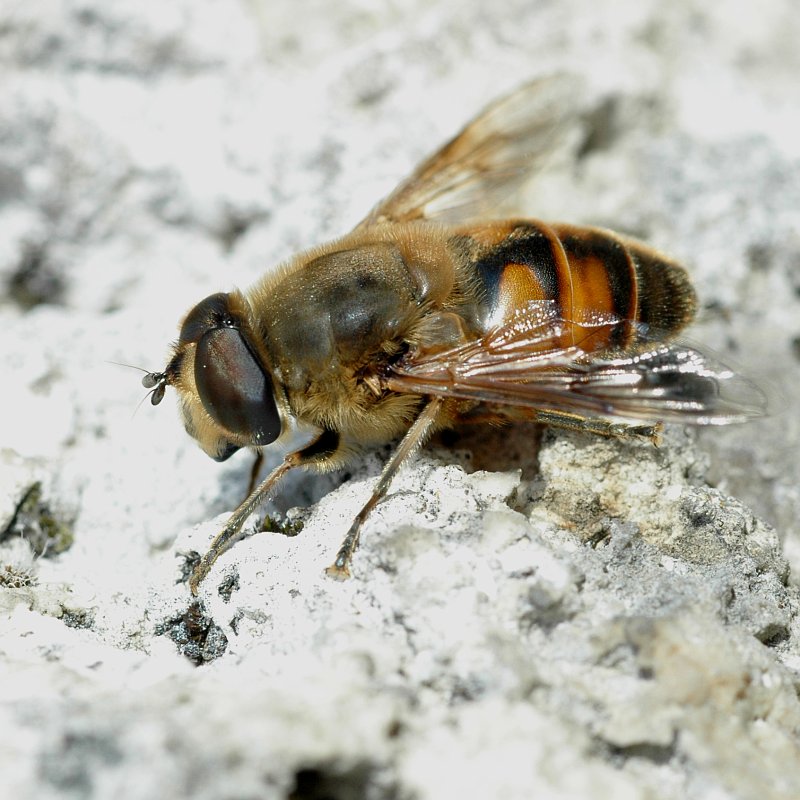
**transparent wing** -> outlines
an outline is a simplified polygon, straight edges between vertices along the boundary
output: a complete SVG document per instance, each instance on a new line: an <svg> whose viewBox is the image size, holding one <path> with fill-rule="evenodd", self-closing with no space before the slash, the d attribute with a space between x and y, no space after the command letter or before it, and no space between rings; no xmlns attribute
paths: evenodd
<svg viewBox="0 0 800 800"><path fill-rule="evenodd" d="M498 218L520 185L550 157L571 122L579 118L577 97L582 86L574 76L560 74L531 82L491 104L449 142L426 160L386 198L377 205L359 227L388 221L399 222L427 219L453 224L476 218Z"/></svg>
<svg viewBox="0 0 800 800"><path fill-rule="evenodd" d="M554 303L536 303L519 313L509 324L494 330L484 337L446 351L409 359L395 366L385 385L395 391L477 400L481 402L623 420L673 421L699 425L719 425L748 420L767 413L767 398L760 388L704 351L678 342L648 341L646 332L640 332L641 343L634 354L591 354L579 343L565 347L559 344L577 325L560 317ZM605 315L580 325L585 342L590 342L598 327L616 323Z"/></svg>

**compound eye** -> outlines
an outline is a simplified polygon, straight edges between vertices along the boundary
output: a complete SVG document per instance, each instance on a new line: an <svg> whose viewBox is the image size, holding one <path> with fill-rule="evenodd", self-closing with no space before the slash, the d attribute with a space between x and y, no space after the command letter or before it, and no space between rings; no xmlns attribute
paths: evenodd
<svg viewBox="0 0 800 800"><path fill-rule="evenodd" d="M224 462L238 451L240 447L236 445L231 443L227 443L221 451L217 455L213 456L214 460L218 462Z"/></svg>
<svg viewBox="0 0 800 800"><path fill-rule="evenodd" d="M199 395L204 407L215 421L228 431L246 438L253 445L266 445L276 440L281 433L281 421L275 401L272 382L257 361L237 328L221 327L207 331L198 341L195 358L195 380Z"/></svg>
<svg viewBox="0 0 800 800"><path fill-rule="evenodd" d="M219 327L235 327L235 321L230 311L230 296L226 293L217 293L207 297L195 306L189 313L182 324L179 337L179 344L198 342L207 331Z"/></svg>

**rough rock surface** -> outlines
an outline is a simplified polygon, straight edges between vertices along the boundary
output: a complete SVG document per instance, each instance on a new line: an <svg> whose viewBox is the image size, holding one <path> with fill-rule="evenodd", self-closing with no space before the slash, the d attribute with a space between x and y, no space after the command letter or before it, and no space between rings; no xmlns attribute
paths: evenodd
<svg viewBox="0 0 800 800"><path fill-rule="evenodd" d="M0 28L0 247L3 401L0 422L0 756L3 796L28 799L277 798L800 798L800 528L800 432L795 395L800 385L800 23L793 0L702 2L411 2L406 4L250 2L27 1L6 3ZM205 294L247 283L291 253L342 233L422 157L490 99L526 80L556 70L579 74L590 86L584 136L529 188L530 214L622 229L671 252L689 266L704 306L692 335L775 387L776 416L750 426L699 432L669 429L662 449L522 427L469 433L432 443L399 478L368 524L350 582L331 582L322 574L350 520L368 494L389 450L368 454L347 476L293 477L269 512L288 526L245 538L220 559L195 602L181 580L243 493L250 467L244 455L217 467L183 434L170 401L132 413L142 393L136 374L108 361L159 368L182 313Z"/></svg>

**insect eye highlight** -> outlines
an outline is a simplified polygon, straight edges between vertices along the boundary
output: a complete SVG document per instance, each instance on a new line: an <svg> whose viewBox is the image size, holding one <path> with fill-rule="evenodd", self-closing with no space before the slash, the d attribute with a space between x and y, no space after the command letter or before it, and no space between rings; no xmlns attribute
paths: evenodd
<svg viewBox="0 0 800 800"><path fill-rule="evenodd" d="M189 313L182 324L179 336L179 344L198 342L211 329L222 327L237 327L237 320L230 308L230 295L226 293L216 293L209 296L196 305Z"/></svg>
<svg viewBox="0 0 800 800"><path fill-rule="evenodd" d="M215 421L229 432L244 437L253 445L261 446L275 441L281 433L281 421L275 400L272 381L253 355L240 330L232 327L216 327L204 333L197 345L195 357L195 382L203 406Z"/></svg>

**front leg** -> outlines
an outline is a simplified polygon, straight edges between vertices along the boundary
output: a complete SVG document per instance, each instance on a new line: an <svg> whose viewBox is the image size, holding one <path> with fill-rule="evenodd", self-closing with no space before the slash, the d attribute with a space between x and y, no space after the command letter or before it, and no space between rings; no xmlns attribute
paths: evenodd
<svg viewBox="0 0 800 800"><path fill-rule="evenodd" d="M323 467L330 463L339 446L339 437L335 432L325 431L313 442L301 450L288 454L282 463L272 471L258 487L254 489L234 512L226 525L212 542L207 551L195 567L189 579L189 587L193 595L197 595L200 583L205 579L216 560L228 547L231 541L238 533L246 520L269 496L285 474L294 468Z"/></svg>

